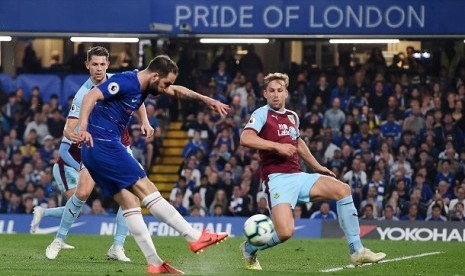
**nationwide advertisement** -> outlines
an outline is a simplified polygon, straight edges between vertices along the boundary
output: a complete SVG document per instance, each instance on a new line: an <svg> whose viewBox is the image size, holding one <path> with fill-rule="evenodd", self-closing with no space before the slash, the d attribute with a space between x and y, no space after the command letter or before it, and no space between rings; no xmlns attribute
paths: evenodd
<svg viewBox="0 0 465 276"><path fill-rule="evenodd" d="M243 224L248 217L186 217L186 220L195 228L201 230L205 228L211 231L218 232L226 232L233 236L243 236ZM116 229L115 217L111 216L97 216L83 215L77 219L71 228L70 233L104 235L113 235ZM0 214L0 234L6 234L29 233L32 215L8 215ZM321 220L316 220L303 219L301 220L296 220L295 225L296 228L295 237L302 238L320 238L321 234ZM178 232L165 223L161 222L150 216L143 216L149 231L152 236L179 236ZM59 227L60 219L45 217L42 221L37 231L38 234L51 234L56 233Z"/></svg>

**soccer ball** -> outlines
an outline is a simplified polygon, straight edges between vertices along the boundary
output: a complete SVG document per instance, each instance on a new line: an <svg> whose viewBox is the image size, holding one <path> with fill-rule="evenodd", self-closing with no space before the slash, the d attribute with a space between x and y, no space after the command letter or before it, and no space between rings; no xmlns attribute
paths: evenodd
<svg viewBox="0 0 465 276"><path fill-rule="evenodd" d="M266 216L261 214L251 216L244 224L244 228L243 231L245 236L249 243L253 245L260 246L266 244L272 238L274 230L273 224L270 218Z"/></svg>

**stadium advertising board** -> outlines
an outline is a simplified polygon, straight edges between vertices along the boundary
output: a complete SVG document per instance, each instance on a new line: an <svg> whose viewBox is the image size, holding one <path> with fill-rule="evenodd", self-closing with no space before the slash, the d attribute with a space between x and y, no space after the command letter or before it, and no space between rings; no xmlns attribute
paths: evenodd
<svg viewBox="0 0 465 276"><path fill-rule="evenodd" d="M251 34L274 35L389 35L396 36L407 35L411 36L450 35L465 35L465 25L462 21L462 13L465 8L465 1L447 0L405 0L383 1L360 0L356 1L332 0L309 1L293 0L256 0L252 2L248 0L226 0L222 1L210 0L199 1L191 0L175 0L171 1L153 0L139 0L135 2L129 2L125 0L112 0L109 4L108 0L45 0L41 1L31 0L1 0L0 5L0 32L86 33L115 33L146 34L163 33L167 35L188 34ZM59 25L55 19L57 9L60 13ZM90 20L97 17L100 20Z"/></svg>
<svg viewBox="0 0 465 276"><path fill-rule="evenodd" d="M416 221L412 222L404 221L360 221L360 235L362 238L366 238L395 241L432 241L455 242L465 242L465 224L460 222L426 222ZM322 228L322 238L344 238L344 234L336 221L324 221Z"/></svg>
<svg viewBox="0 0 465 276"><path fill-rule="evenodd" d="M209 231L220 232L227 232L232 236L242 236L243 226L246 218L223 217L219 218L209 217L200 218L196 217L186 217L187 221L191 223L194 228L201 230L206 227ZM70 233L104 235L113 235L116 229L115 217L109 216L94 216L84 215L77 219L71 228ZM32 215L1 215L0 217L0 234L6 234L29 233ZM318 220L303 220L296 220L296 228L295 237L304 238L321 238L321 222ZM164 223L159 222L154 218L150 216L143 216L151 236L179 236L179 233ZM56 218L45 217L42 221L37 231L38 234L49 234L56 233L59 227L60 219Z"/></svg>

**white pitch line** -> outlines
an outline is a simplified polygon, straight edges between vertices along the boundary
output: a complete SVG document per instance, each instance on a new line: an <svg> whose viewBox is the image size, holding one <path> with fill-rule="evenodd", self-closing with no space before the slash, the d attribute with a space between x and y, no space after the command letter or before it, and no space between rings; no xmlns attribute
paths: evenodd
<svg viewBox="0 0 465 276"><path fill-rule="evenodd" d="M395 258L393 259L383 260L377 263L384 263L400 261L410 259L423 257L427 256L441 254L445 252L427 252L429 253L424 253L416 255L407 256ZM320 270L320 272L332 272L339 271L345 269L351 269L356 267L353 265L348 265L346 266L345 266L333 268L328 269ZM368 266L374 264L372 263L368 263L361 265L362 266Z"/></svg>

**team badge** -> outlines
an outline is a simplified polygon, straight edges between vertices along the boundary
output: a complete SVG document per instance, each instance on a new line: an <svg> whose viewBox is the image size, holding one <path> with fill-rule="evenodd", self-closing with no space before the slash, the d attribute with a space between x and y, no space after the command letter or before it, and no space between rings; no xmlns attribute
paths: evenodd
<svg viewBox="0 0 465 276"><path fill-rule="evenodd" d="M253 117L251 117L248 123L248 124L253 125L255 122L255 118Z"/></svg>
<svg viewBox="0 0 465 276"><path fill-rule="evenodd" d="M114 95L119 92L120 86L119 88L119 84L115 82L111 82L108 86L108 90L110 94Z"/></svg>
<svg viewBox="0 0 465 276"><path fill-rule="evenodd" d="M298 137L298 134L296 129L292 126L290 127L289 128L289 135L294 142Z"/></svg>
<svg viewBox="0 0 465 276"><path fill-rule="evenodd" d="M294 115L288 115L288 117L289 121L293 124L295 124L295 120Z"/></svg>

